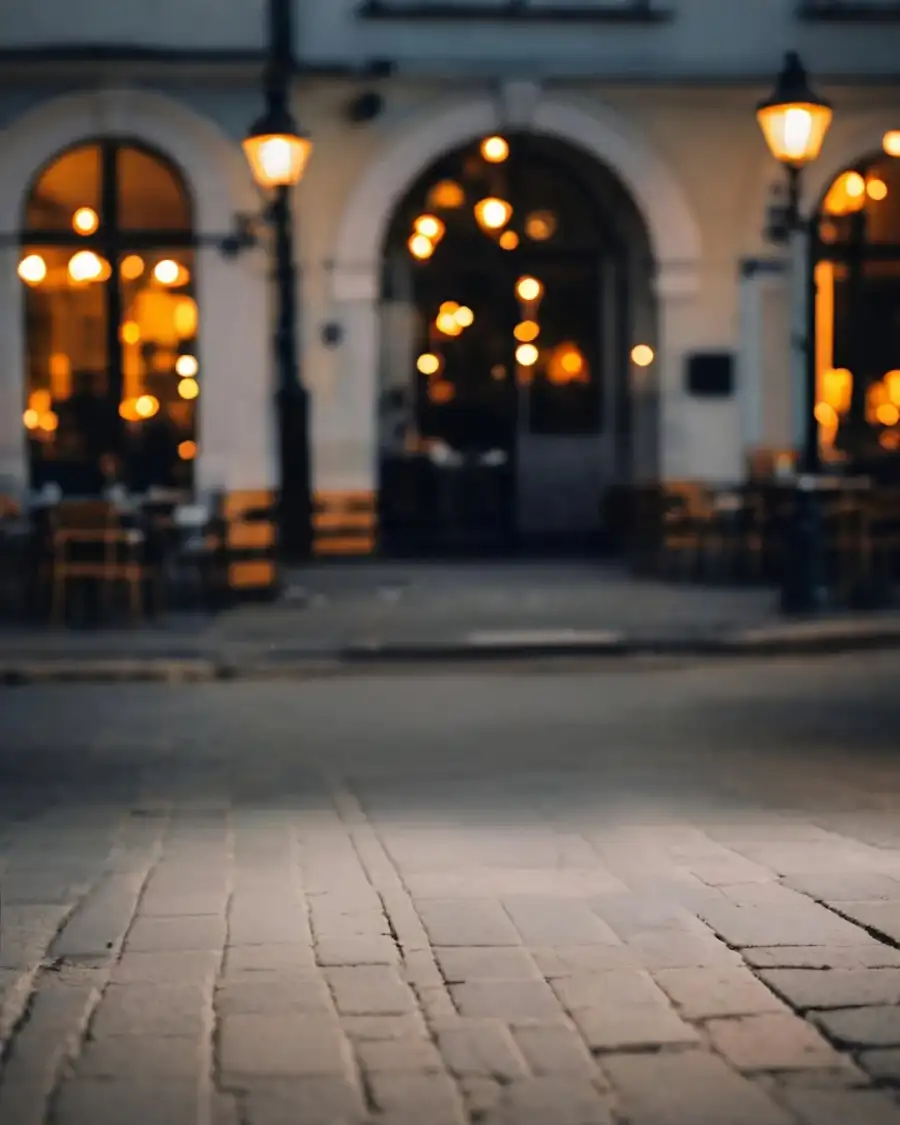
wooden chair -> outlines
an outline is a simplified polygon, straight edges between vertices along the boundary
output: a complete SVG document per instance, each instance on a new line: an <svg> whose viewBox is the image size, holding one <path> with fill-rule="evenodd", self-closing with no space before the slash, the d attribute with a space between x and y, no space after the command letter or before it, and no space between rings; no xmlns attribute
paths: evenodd
<svg viewBox="0 0 900 1125"><path fill-rule="evenodd" d="M130 613L135 622L141 617L144 609L144 583L148 575L143 555L144 537L140 531L124 527L116 508L108 501L63 501L55 511L52 532L52 576L51 617L58 622L64 619L69 581L74 580L94 580L100 585L101 607L105 615L110 608L111 598L117 584L125 584L128 590Z"/></svg>
<svg viewBox="0 0 900 1125"><path fill-rule="evenodd" d="M674 570L679 577L696 578L703 563L713 512L711 491L704 485L697 482L666 482L663 493L661 568L665 575L671 575ZM677 565L673 567L673 560L677 560Z"/></svg>

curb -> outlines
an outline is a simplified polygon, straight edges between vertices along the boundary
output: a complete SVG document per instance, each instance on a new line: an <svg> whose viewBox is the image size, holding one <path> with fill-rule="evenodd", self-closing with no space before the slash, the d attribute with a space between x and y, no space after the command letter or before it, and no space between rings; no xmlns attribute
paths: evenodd
<svg viewBox="0 0 900 1125"><path fill-rule="evenodd" d="M842 623L778 628L707 638L637 638L612 634L580 640L576 635L551 639L479 641L468 639L432 643L378 642L351 644L331 649L268 649L264 654L244 659L174 659L163 657L89 659L81 657L0 661L0 686L58 683L194 683L243 680L306 678L355 672L374 667L411 665L484 664L555 660L608 660L632 658L745 658L838 655L844 653L900 649L900 622L868 629L849 628Z"/></svg>

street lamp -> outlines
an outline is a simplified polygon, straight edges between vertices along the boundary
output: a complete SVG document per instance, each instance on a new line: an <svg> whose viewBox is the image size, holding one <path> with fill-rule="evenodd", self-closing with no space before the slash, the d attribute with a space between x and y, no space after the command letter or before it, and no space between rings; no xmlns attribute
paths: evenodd
<svg viewBox="0 0 900 1125"><path fill-rule="evenodd" d="M277 375L276 403L279 457L279 524L281 552L289 558L307 557L311 546L311 511L308 395L300 378L296 326L296 271L293 252L293 221L290 193L303 176L312 151L312 143L299 130L290 110L290 94L293 71L293 36L291 0L268 0L268 40L264 114L252 124L242 145L256 184L273 197L266 215L273 231L276 304L274 351Z"/></svg>
<svg viewBox="0 0 900 1125"><path fill-rule="evenodd" d="M800 211L802 169L818 157L833 117L832 106L812 91L803 65L797 53L788 52L772 95L757 105L756 116L771 154L787 169L788 199L773 237L779 242L789 241L801 250L793 259L803 261L805 272L809 272L809 243L815 219L805 220ZM783 611L790 613L809 613L820 607L824 600L819 514L815 492L820 466L818 424L815 416L816 396L816 369L812 324L812 297L811 293L802 347L804 363L803 442L798 461L793 511L783 574L781 598Z"/></svg>

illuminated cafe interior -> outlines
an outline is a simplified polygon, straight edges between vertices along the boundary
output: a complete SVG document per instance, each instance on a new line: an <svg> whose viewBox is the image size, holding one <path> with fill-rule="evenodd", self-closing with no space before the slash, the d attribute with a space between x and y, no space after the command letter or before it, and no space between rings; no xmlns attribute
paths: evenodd
<svg viewBox="0 0 900 1125"><path fill-rule="evenodd" d="M190 494L197 451L196 413L202 380L197 349L198 308L193 289L192 208L179 173L164 158L132 144L104 141L77 146L59 156L34 179L25 207L19 275L25 287L27 377L23 421L26 429L31 488L37 492L49 486L63 496L97 496L110 484L141 494L156 487Z"/></svg>
<svg viewBox="0 0 900 1125"><path fill-rule="evenodd" d="M894 484L900 482L900 262L900 160L882 155L843 172L831 185L824 198L812 249L815 291L816 411L823 462L836 466L850 463Z"/></svg>

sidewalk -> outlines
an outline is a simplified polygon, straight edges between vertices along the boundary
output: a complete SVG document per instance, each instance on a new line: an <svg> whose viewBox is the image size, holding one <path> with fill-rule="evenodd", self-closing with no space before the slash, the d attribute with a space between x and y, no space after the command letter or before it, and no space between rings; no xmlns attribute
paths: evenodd
<svg viewBox="0 0 900 1125"><path fill-rule="evenodd" d="M366 662L576 656L802 653L900 645L900 613L838 615L794 622L780 617L774 590L706 587L637 579L612 565L585 563L369 564L357 566L313 566L291 574L279 603L236 607L217 616L173 615L161 624L135 629L67 630L0 628L0 675L9 683L33 678L200 679L287 673L293 668Z"/></svg>

